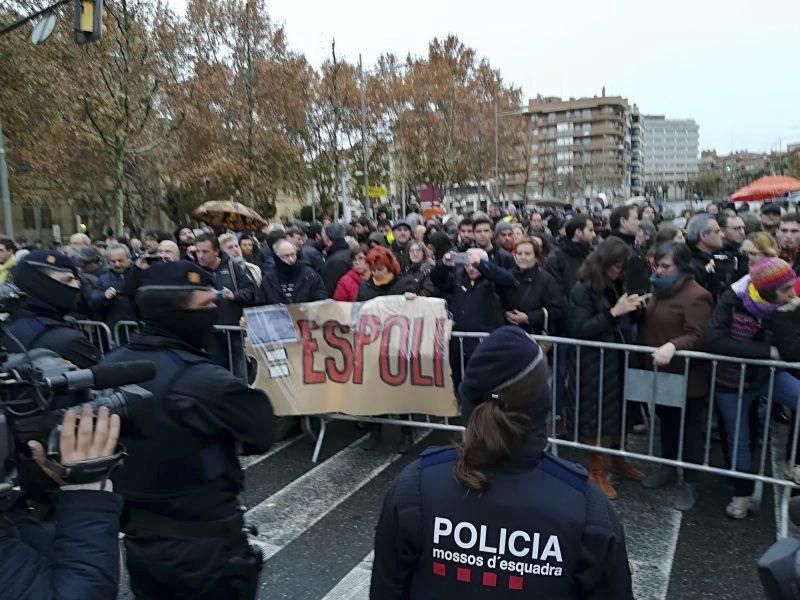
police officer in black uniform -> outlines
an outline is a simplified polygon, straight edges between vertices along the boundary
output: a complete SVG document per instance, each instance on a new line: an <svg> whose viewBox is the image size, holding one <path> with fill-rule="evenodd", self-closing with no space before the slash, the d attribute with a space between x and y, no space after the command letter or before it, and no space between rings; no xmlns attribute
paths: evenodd
<svg viewBox="0 0 800 600"><path fill-rule="evenodd" d="M126 501L122 524L131 588L138 600L186 599L203 600L255 598L261 564L260 554L251 549L243 532L243 519L237 496L243 486L243 474L236 455L264 453L272 445L274 418L268 398L262 391L250 388L224 368L213 363L202 348L217 319L212 276L192 262L157 263L142 273L135 301L143 322L141 333L133 338L129 346L112 351L102 362L107 363L131 360L151 360L159 367L156 378L140 385L152 392L157 410L153 423L141 435L122 435L129 457L114 478L114 484Z"/></svg>
<svg viewBox="0 0 800 600"><path fill-rule="evenodd" d="M370 599L376 600L415 599L540 598L550 600L580 598L627 600L633 598L623 529L608 499L588 480L586 470L547 453L546 425L548 414L548 369L539 346L516 327L505 326L495 330L473 353L458 392L475 406L460 446L428 450L398 476L386 497L376 532Z"/></svg>
<svg viewBox="0 0 800 600"><path fill-rule="evenodd" d="M38 348L46 348L58 354L79 368L87 368L99 362L100 353L77 326L65 316L76 309L81 290L79 272L71 259L53 251L35 250L30 253L15 267L14 283L29 296L11 312L11 321L3 338L3 346L11 353Z"/></svg>

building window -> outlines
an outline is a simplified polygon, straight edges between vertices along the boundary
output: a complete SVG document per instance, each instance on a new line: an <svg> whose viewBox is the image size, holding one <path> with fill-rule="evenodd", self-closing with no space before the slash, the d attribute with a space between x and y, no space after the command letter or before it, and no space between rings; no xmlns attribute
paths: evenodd
<svg viewBox="0 0 800 600"><path fill-rule="evenodd" d="M46 206L41 208L41 224L42 228L48 230L52 229L52 215L50 207Z"/></svg>
<svg viewBox="0 0 800 600"><path fill-rule="evenodd" d="M30 206L23 206L23 229L36 229L35 218L35 211L34 207Z"/></svg>

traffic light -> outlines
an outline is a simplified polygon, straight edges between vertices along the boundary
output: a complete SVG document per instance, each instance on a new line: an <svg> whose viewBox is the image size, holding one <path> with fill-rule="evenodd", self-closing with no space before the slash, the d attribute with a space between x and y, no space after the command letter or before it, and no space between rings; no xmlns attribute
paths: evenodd
<svg viewBox="0 0 800 600"><path fill-rule="evenodd" d="M75 39L76 43L83 44L100 39L102 30L103 6L103 0L73 0L73 28L75 32Z"/></svg>

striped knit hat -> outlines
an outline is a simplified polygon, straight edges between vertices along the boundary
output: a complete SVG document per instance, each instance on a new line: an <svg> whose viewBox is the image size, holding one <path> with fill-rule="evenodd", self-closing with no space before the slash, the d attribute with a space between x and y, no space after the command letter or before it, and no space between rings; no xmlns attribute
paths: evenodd
<svg viewBox="0 0 800 600"><path fill-rule="evenodd" d="M782 259L771 257L767 257L750 266L749 272L752 284L759 293L769 292L777 289L788 282L792 282L798 278L790 265Z"/></svg>

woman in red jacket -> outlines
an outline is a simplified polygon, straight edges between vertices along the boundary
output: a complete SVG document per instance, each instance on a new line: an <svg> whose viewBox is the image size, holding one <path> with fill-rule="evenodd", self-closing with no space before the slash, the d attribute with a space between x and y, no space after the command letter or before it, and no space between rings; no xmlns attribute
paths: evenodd
<svg viewBox="0 0 800 600"><path fill-rule="evenodd" d="M332 298L337 301L354 302L357 300L359 290L361 283L369 279L370 275L370 268L366 261L367 248L363 244L352 250L351 255L353 266L339 281Z"/></svg>

